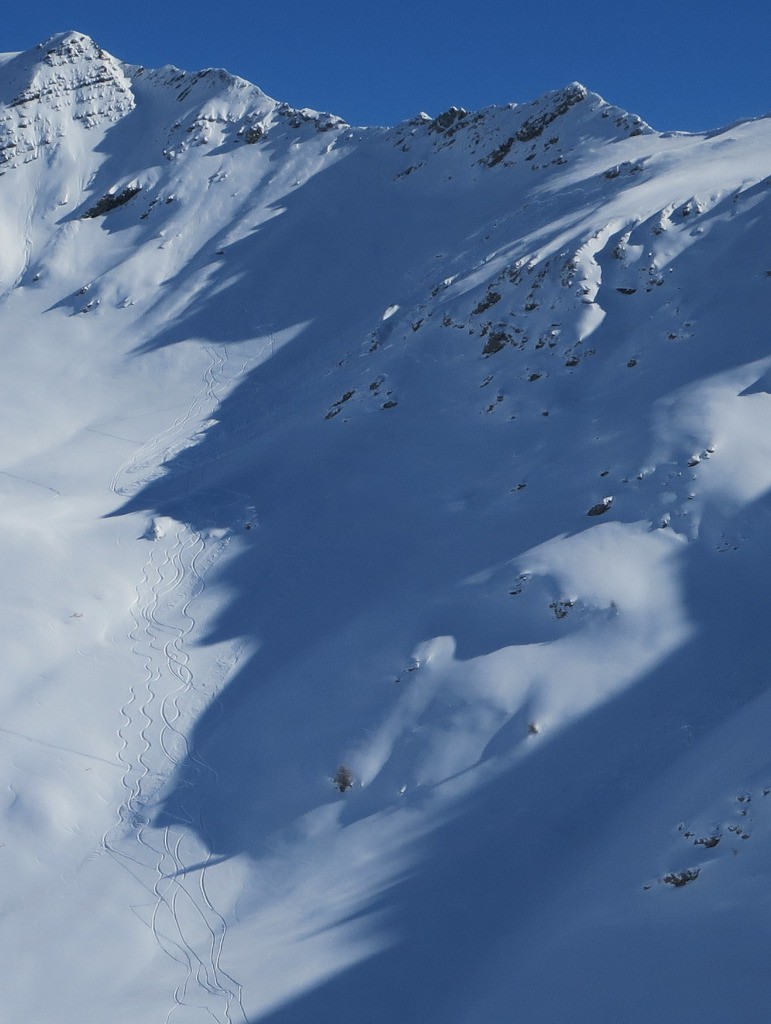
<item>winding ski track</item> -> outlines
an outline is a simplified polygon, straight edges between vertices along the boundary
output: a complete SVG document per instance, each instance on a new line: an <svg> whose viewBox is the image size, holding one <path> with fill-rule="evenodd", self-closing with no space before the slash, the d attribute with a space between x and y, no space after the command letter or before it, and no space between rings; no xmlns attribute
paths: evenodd
<svg viewBox="0 0 771 1024"><path fill-rule="evenodd" d="M198 685L186 646L197 625L192 607L205 589L205 575L227 546L227 538L208 540L182 523L175 522L152 543L130 610L132 624L127 638L137 665L137 677L120 708L118 761L122 767L123 798L114 823L103 837L101 845L147 892L147 903L131 908L151 928L160 949L178 965L178 976L165 1024L211 1021L221 1024L246 1024L240 985L222 966L228 923L210 895L206 875L213 858L208 850L203 853L188 825L206 837L204 821L182 820L159 828L152 820L162 786L184 764L189 777L182 784L194 785L213 771L190 745L187 735L199 712L213 697ZM222 388L228 352L223 346L207 349L210 361L201 386L185 413L135 452L114 474L111 486L116 495L128 496L159 474L165 461L194 442L200 423ZM236 648L230 667L237 663L239 652Z"/></svg>

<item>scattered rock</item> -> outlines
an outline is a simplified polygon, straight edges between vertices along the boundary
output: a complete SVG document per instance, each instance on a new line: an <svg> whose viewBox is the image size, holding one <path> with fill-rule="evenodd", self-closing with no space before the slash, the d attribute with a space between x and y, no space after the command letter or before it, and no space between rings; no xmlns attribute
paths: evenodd
<svg viewBox="0 0 771 1024"><path fill-rule="evenodd" d="M481 300L472 312L472 315L479 315L501 300L501 294L493 290L489 290L484 299Z"/></svg>
<svg viewBox="0 0 771 1024"><path fill-rule="evenodd" d="M428 129L429 133L437 133L441 134L446 132L453 127L457 127L459 122L463 120L469 112L462 108L453 107L438 116L429 124Z"/></svg>
<svg viewBox="0 0 771 1024"><path fill-rule="evenodd" d="M81 219L92 219L106 214L109 212L126 204L137 195L141 192L141 186L129 186L118 193L109 193L101 198L94 206L82 214Z"/></svg>
<svg viewBox="0 0 771 1024"><path fill-rule="evenodd" d="M509 153L515 141L515 137L510 137L503 142L495 149L486 156L480 159L479 163L483 164L489 167L493 167L502 162Z"/></svg>
<svg viewBox="0 0 771 1024"><path fill-rule="evenodd" d="M698 838L694 840L694 845L701 845L708 849L712 849L718 845L720 841L720 837L715 835L703 838Z"/></svg>
<svg viewBox="0 0 771 1024"><path fill-rule="evenodd" d="M264 137L265 133L264 127L258 124L254 124L245 132L244 140L246 144L254 144L260 141Z"/></svg>
<svg viewBox="0 0 771 1024"><path fill-rule="evenodd" d="M564 619L568 614L569 610L574 607L575 601L571 599L563 600L551 602L549 606L558 620Z"/></svg>
<svg viewBox="0 0 771 1024"><path fill-rule="evenodd" d="M591 507L586 516L600 516L610 509L614 500L612 496L607 496L600 502Z"/></svg>
<svg viewBox="0 0 771 1024"><path fill-rule="evenodd" d="M335 402L325 416L325 419L329 420L339 413L341 407L355 395L355 389L350 390L345 392L341 398Z"/></svg>
<svg viewBox="0 0 771 1024"><path fill-rule="evenodd" d="M483 356L488 356L496 353L503 349L506 343L511 340L510 336L504 331L493 331L490 334L482 351Z"/></svg>
<svg viewBox="0 0 771 1024"><path fill-rule="evenodd" d="M681 872L670 873L662 878L662 882L669 884L675 887L682 887L698 878L700 873L700 869L688 869Z"/></svg>
<svg viewBox="0 0 771 1024"><path fill-rule="evenodd" d="M575 83L565 89L557 99L553 107L539 114L525 120L516 134L517 141L526 142L539 137L552 122L567 112L571 107L585 99L587 95L587 91L581 84Z"/></svg>

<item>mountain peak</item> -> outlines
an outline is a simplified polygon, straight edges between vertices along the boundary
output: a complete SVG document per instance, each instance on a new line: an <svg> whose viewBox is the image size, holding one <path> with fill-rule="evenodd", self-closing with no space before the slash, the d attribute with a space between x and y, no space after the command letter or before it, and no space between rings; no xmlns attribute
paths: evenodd
<svg viewBox="0 0 771 1024"><path fill-rule="evenodd" d="M580 82L574 81L561 89L549 91L526 106L534 108L534 113L527 116L517 134L518 141L527 141L540 135L545 127L564 115L578 104L587 103L592 114L599 114L602 119L613 118L615 128L619 129L620 136L647 134L654 131L641 117L609 103L597 93L590 90Z"/></svg>
<svg viewBox="0 0 771 1024"><path fill-rule="evenodd" d="M3 69L3 80L0 84L0 99L8 105L0 125L0 166L36 158L42 147L67 134L68 126L75 122L86 128L93 128L105 122L115 121L134 108L134 99L129 80L120 62L105 51L90 37L73 30L53 35L33 49L16 55Z"/></svg>
<svg viewBox="0 0 771 1024"><path fill-rule="evenodd" d="M444 161L460 158L468 168L481 165L491 168L517 168L521 171L547 171L564 166L574 154L584 150L589 139L598 145L612 144L640 135L653 134L653 129L637 115L610 104L579 82L573 82L560 89L550 91L529 102L492 106L476 111L454 106L433 118L424 113L390 130L389 137L400 152L411 153L409 164L398 172L397 178L407 177L425 166L429 155L442 151Z"/></svg>
<svg viewBox="0 0 771 1024"><path fill-rule="evenodd" d="M111 92L130 93L128 78L124 73L122 63L105 51L89 36L72 30L53 35L34 50L29 52L32 59L28 64L29 83L12 102L18 104L40 99L60 99L68 93L74 94L72 98L78 102L89 105L94 96L84 94L89 90L95 90L105 95ZM40 50L44 55L41 59Z"/></svg>
<svg viewBox="0 0 771 1024"><path fill-rule="evenodd" d="M45 51L47 56L57 56L70 60L79 58L92 59L104 57L104 52L95 42L92 38L87 35L74 30L69 30L59 33L55 33L43 42L39 43L37 49Z"/></svg>

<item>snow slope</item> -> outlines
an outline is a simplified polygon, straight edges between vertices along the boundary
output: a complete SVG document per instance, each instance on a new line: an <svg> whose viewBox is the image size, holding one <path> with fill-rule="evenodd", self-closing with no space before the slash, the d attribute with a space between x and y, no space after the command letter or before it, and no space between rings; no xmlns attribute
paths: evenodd
<svg viewBox="0 0 771 1024"><path fill-rule="evenodd" d="M3 646L0 837L1 1012L11 1022L366 1024L766 1021L771 821L767 611L771 526L771 257L769 251L771 120L763 118L704 135L662 134L577 84L522 105L421 116L394 128L353 128L332 115L292 109L224 71L149 70L124 64L72 31L0 60L0 300L6 392L2 406ZM344 763L356 781L342 794L331 781Z"/></svg>

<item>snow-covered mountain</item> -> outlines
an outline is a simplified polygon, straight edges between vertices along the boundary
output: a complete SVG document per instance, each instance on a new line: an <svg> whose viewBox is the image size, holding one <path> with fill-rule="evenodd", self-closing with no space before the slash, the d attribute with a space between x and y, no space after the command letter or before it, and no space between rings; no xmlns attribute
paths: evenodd
<svg viewBox="0 0 771 1024"><path fill-rule="evenodd" d="M701 134L660 133L576 83L529 103L419 116L394 128L353 128L334 115L290 108L229 73L128 66L74 31L0 59L0 321L6 389L2 405L3 643L0 834L0 1013L15 1024L340 1024L610 1024L766 1022L771 985L765 965L771 920L771 693L767 684L771 547L771 118Z"/></svg>

